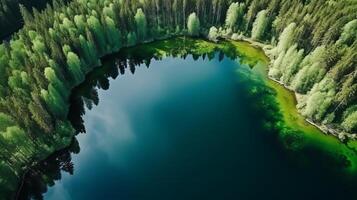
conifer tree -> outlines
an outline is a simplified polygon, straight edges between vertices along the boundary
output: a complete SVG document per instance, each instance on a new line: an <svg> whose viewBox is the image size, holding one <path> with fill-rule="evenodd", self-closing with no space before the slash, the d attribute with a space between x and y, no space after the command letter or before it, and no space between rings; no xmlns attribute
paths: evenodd
<svg viewBox="0 0 357 200"><path fill-rule="evenodd" d="M237 1L236 3L232 3L229 7L227 11L227 13L225 23L226 27L233 29L237 24L238 17L239 13L239 4Z"/></svg>
<svg viewBox="0 0 357 200"><path fill-rule="evenodd" d="M136 13L134 18L135 18L136 25L137 31L137 39L140 41L144 41L146 39L147 35L147 20L145 15L141 8L139 8Z"/></svg>
<svg viewBox="0 0 357 200"><path fill-rule="evenodd" d="M77 84L84 80L84 75L81 68L81 63L78 56L74 53L72 52L68 52L67 56L67 62L68 68L71 74L72 78L72 79L76 85Z"/></svg>
<svg viewBox="0 0 357 200"><path fill-rule="evenodd" d="M342 125L346 131L352 132L357 131L357 111L355 111L353 112L346 117L343 122Z"/></svg>
<svg viewBox="0 0 357 200"><path fill-rule="evenodd" d="M132 46L136 44L137 42L137 37L135 33L136 32L129 32L127 36L127 42L128 46Z"/></svg>
<svg viewBox="0 0 357 200"><path fill-rule="evenodd" d="M277 55L281 53L282 51L286 51L294 41L294 36L296 28L296 24L295 23L291 23L285 28L281 35L280 35L278 44L275 50Z"/></svg>
<svg viewBox="0 0 357 200"><path fill-rule="evenodd" d="M356 42L357 36L357 19L355 19L349 22L343 27L343 31L338 41L337 40L337 44L342 44L351 45L355 40Z"/></svg>
<svg viewBox="0 0 357 200"><path fill-rule="evenodd" d="M256 19L253 24L252 33L252 39L257 40L258 40L262 39L266 30L268 23L267 12L266 10L262 10L257 14Z"/></svg>
<svg viewBox="0 0 357 200"><path fill-rule="evenodd" d="M197 13L191 13L188 18L187 26L189 35L192 36L196 37L199 36L200 32L200 22L196 14Z"/></svg>
<svg viewBox="0 0 357 200"><path fill-rule="evenodd" d="M28 11L26 7L21 4L19 6L22 17L25 23L29 24L33 22L34 19L33 18L32 14Z"/></svg>
<svg viewBox="0 0 357 200"><path fill-rule="evenodd" d="M107 48L105 47L107 46L106 43L104 31L102 26L99 20L95 16L91 15L87 20L88 25L90 29L93 33L96 43L96 44L98 48L100 53L103 54L104 54Z"/></svg>

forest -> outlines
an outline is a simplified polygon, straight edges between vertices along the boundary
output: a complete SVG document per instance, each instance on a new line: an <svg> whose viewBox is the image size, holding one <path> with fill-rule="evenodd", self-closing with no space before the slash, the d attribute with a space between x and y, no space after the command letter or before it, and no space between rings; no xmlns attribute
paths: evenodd
<svg viewBox="0 0 357 200"><path fill-rule="evenodd" d="M28 9L30 6L44 4L44 1L33 1L33 5L20 1L2 0L0 6L0 28L15 26L16 22L23 21L23 28L13 34L10 40L2 42L0 46L0 148L2 152L0 159L0 177L14 176L13 180L0 178L0 186L14 191L12 181L20 178L24 169L34 161L42 159L60 148L69 144L75 132L67 117L69 106L69 97L73 88L83 82L87 73L101 65L101 57L118 51L122 48L133 46L137 44L179 36L201 37L216 42L222 39L248 39L272 46L267 52L271 58L270 76L298 94L298 107L302 115L314 122L325 125L338 131L341 139L356 139L357 125L357 1L353 0L338 1L334 0L177 0L74 0L67 2L56 0L49 4L42 11ZM91 95L96 96L97 92L93 90ZM16 8L20 2L25 5ZM17 9L21 10L21 18L19 15Z"/></svg>
<svg viewBox="0 0 357 200"><path fill-rule="evenodd" d="M19 7L23 7L29 10L34 13L37 13L46 7L46 5L49 6L50 1L46 0L33 0L29 1L25 0L1 0L0 3L0 29L2 30L0 33L0 38L3 38L9 36L14 32L21 28L23 25L23 19L21 13L21 8Z"/></svg>

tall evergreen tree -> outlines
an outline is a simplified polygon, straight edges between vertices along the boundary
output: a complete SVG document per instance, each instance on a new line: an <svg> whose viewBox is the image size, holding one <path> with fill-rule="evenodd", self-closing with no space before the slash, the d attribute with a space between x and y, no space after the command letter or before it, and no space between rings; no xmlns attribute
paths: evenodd
<svg viewBox="0 0 357 200"><path fill-rule="evenodd" d="M136 13L134 18L135 18L136 25L137 31L137 39L140 41L144 41L147 37L147 20L145 15L141 8L139 9L138 9Z"/></svg>
<svg viewBox="0 0 357 200"><path fill-rule="evenodd" d="M200 21L197 16L196 13L191 13L188 18L187 26L189 35L197 37L198 35L199 37L200 31Z"/></svg>
<svg viewBox="0 0 357 200"><path fill-rule="evenodd" d="M252 33L251 35L253 40L258 40L262 39L266 30L268 23L267 12L266 10L262 10L257 14L256 19L253 24Z"/></svg>

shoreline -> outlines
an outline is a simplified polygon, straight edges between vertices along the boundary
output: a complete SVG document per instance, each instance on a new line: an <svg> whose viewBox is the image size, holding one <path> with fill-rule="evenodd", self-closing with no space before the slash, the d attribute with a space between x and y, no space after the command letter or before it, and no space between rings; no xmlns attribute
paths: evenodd
<svg viewBox="0 0 357 200"><path fill-rule="evenodd" d="M250 45L255 48L259 48L264 54L268 59L269 62L267 66L266 76L268 79L277 83L285 89L289 91L294 93L295 100L297 100L296 96L296 92L295 92L288 88L280 81L268 76L268 72L270 64L271 64L271 60L273 60L265 48L270 47L274 47L272 46L261 43L247 39L243 38L243 39L234 40L227 38L223 38L228 41L230 41L228 40L239 42L246 42ZM61 148L56 150L47 156L43 159L36 161L34 161L25 169L15 194L14 199L17 200L22 189L24 184L24 182L26 179L26 175L31 171L32 167L33 167L46 160L55 154L64 150L69 147L72 142L74 137L77 135L75 132L70 141L70 143ZM318 129L323 133L325 133L325 135L332 135L326 132L325 132L323 128L317 124L311 121L311 122L306 118L300 114L299 110L296 108L301 116L305 119L306 123L307 122ZM158 41L176 38L181 36L166 38L161 39L152 41L147 41L141 44L144 44L145 44ZM115 52L110 54L102 56L100 59L110 56L118 54L118 52ZM334 136L338 139L337 135L333 135ZM99 66L98 66L94 68L101 67ZM73 87L71 91L72 93L73 89Z"/></svg>
<svg viewBox="0 0 357 200"><path fill-rule="evenodd" d="M304 118L305 122L306 122L320 130L320 131L326 135L332 136L337 138L340 142L345 142L347 138L348 139L352 139L356 137L352 134L348 133L341 133L341 131L332 128L327 126L313 121L303 116L298 108L296 108L299 114L300 115ZM269 44L265 44L255 41L252 40L248 38L245 37L241 39L241 40L249 43L255 47L257 47L261 49L267 57L269 60L268 68L267 69L267 73L268 73L271 63L274 59L271 55L267 50L268 49L272 48L273 46ZM268 79L277 83L285 89L294 94L295 101L298 102L298 93L285 85L284 83L268 75L267 76Z"/></svg>
<svg viewBox="0 0 357 200"><path fill-rule="evenodd" d="M52 156L65 150L70 147L74 139L77 134L76 132L72 137L71 135L71 139L69 143L70 144L63 145L65 146L58 149L57 149L53 152L48 155L43 159L38 160L36 161L32 161L30 165L23 171L23 173L20 178L20 182L18 186L15 194L13 199L16 200L18 200L26 179L26 177L28 174L32 169L34 167L42 162L46 161L48 159Z"/></svg>
<svg viewBox="0 0 357 200"><path fill-rule="evenodd" d="M299 114L303 117L306 122L317 128L326 135L332 135L338 138L338 134L335 132L331 132L331 130L327 129L325 126L321 125L320 125L305 117L300 114L300 111ZM294 94L294 97L296 101L298 101L297 98L298 93L297 93L291 89L287 87L284 83L272 77L268 76L267 76L269 80L273 81L277 83L283 87L287 90ZM300 110L296 108L298 111Z"/></svg>

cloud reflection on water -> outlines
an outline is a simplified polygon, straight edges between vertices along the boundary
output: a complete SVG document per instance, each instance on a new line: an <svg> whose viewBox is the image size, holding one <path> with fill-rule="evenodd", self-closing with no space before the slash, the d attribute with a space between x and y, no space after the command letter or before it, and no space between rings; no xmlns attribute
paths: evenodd
<svg viewBox="0 0 357 200"><path fill-rule="evenodd" d="M152 133L158 132L165 128L159 121L161 116L156 116L152 110L157 109L157 104L164 102L166 98L171 98L180 93L184 93L194 85L200 86L211 80L219 81L218 77L226 76L227 72L221 68L218 60L214 60L210 62L200 60L195 62L191 56L186 59L167 58L162 61L152 61L150 70L143 65L136 68L135 75L127 73L123 76L119 76L116 81L110 80L110 91L98 90L100 102L98 106L94 106L92 110L87 110L84 119L87 134L80 134L77 138L81 147L81 151L79 155L73 155L72 159L75 164L75 169L74 176L64 174L60 182L57 183L55 187L49 188L49 192L46 195L47 199L56 199L54 200L70 199L68 194L76 194L75 190L80 190L82 186L92 187L89 182L95 181L103 177L96 177L108 172L102 172L101 165L103 164L112 166L102 170L110 170L121 171L117 177L111 177L124 180L137 177L137 174L145 175L145 165L149 165L155 163L160 157L165 156L169 148L170 143L168 135L160 135L160 137L155 137ZM225 60L222 62L229 62L230 65L236 65L233 61ZM136 171L132 169L133 166L137 167Z"/></svg>

